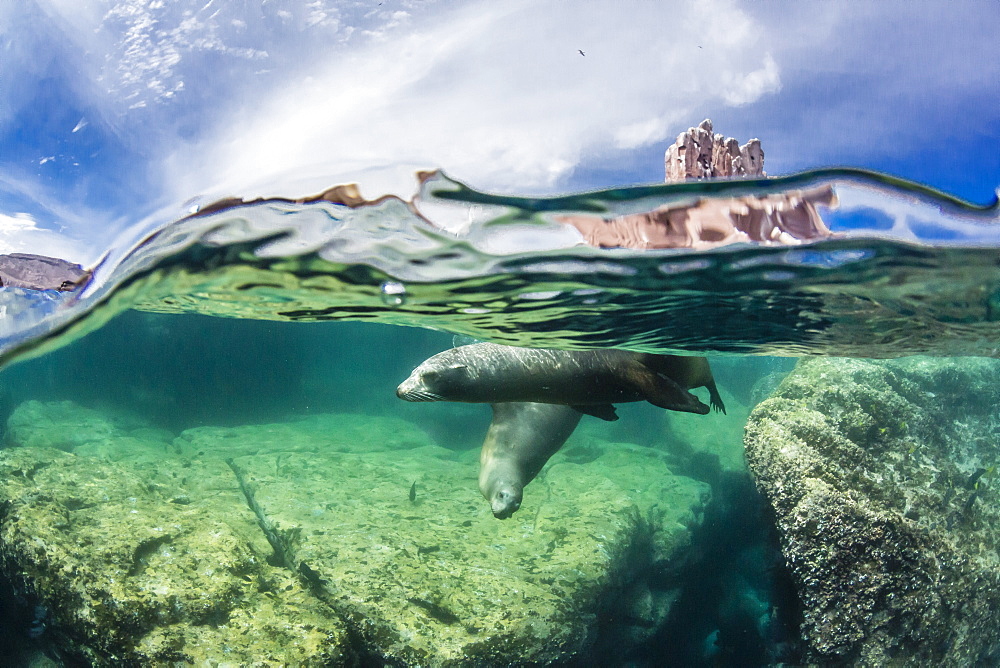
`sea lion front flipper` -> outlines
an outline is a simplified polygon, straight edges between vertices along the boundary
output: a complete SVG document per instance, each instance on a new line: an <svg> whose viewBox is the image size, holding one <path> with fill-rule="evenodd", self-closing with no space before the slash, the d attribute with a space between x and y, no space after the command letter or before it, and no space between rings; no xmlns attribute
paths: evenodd
<svg viewBox="0 0 1000 668"><path fill-rule="evenodd" d="M586 405L571 405L572 408L584 414L596 417L606 421L617 421L619 417L616 412L615 407L611 404L588 404Z"/></svg>
<svg viewBox="0 0 1000 668"><path fill-rule="evenodd" d="M694 413L703 415L709 413L711 409L696 396L685 389L672 379L662 374L652 372L646 387L644 387L646 400L656 406L669 410Z"/></svg>

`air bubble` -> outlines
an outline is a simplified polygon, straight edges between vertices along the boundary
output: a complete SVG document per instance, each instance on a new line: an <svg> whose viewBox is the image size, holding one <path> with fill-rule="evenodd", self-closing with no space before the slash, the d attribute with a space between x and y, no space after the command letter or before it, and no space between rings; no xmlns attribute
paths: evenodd
<svg viewBox="0 0 1000 668"><path fill-rule="evenodd" d="M397 307L406 303L406 287L401 283L393 281L387 281L382 283L381 288L381 297L384 304L393 307Z"/></svg>

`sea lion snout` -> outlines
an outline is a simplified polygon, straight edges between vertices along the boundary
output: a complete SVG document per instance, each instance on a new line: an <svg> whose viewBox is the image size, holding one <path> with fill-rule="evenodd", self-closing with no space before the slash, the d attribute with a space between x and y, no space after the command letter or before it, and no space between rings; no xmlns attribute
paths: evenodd
<svg viewBox="0 0 1000 668"><path fill-rule="evenodd" d="M506 486L496 490L491 499L491 508L495 517L499 519L505 519L509 518L519 509L522 499L522 495L521 491L511 486Z"/></svg>
<svg viewBox="0 0 1000 668"><path fill-rule="evenodd" d="M397 386L396 393L398 398L409 401L414 401L417 399L414 398L418 391L418 387L413 375L412 375Z"/></svg>
<svg viewBox="0 0 1000 668"><path fill-rule="evenodd" d="M424 374L419 367L413 371L410 376L397 387L396 394L398 398L412 402L420 402L439 401L443 398L436 393L432 392L425 381Z"/></svg>
<svg viewBox="0 0 1000 668"><path fill-rule="evenodd" d="M459 400L463 392L469 389L467 365L446 361L442 362L436 356L431 358L413 370L409 377L398 386L396 393L399 398L413 402L424 402L450 400Z"/></svg>

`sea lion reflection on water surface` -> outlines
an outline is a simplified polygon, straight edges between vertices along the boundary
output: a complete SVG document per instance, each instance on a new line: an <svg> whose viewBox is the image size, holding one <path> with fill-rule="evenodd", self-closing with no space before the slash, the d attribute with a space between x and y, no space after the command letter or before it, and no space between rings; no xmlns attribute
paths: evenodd
<svg viewBox="0 0 1000 668"><path fill-rule="evenodd" d="M707 415L711 408L687 390L696 387L707 387L714 410L726 412L707 361L704 357L658 355L611 349L575 351L521 348L487 343L477 343L453 348L433 356L418 366L397 389L397 396L408 401L449 401L477 403L532 402L572 406L576 410L608 420L617 419L612 404L621 402L646 401L666 409Z"/></svg>

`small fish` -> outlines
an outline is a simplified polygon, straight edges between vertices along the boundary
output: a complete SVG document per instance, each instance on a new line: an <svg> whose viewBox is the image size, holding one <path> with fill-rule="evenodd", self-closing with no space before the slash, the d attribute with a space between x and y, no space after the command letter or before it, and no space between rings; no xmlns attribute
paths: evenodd
<svg viewBox="0 0 1000 668"><path fill-rule="evenodd" d="M431 617L447 625L451 625L460 622L460 618L444 606L435 603L427 600L412 597L407 599L410 602L426 611Z"/></svg>
<svg viewBox="0 0 1000 668"><path fill-rule="evenodd" d="M409 493L409 501L414 504L416 500L416 481L414 481L411 486Z"/></svg>
<svg viewBox="0 0 1000 668"><path fill-rule="evenodd" d="M987 471L987 469L980 467L970 476L965 485L966 489L976 489L978 485L980 479Z"/></svg>
<svg viewBox="0 0 1000 668"><path fill-rule="evenodd" d="M583 51L578 49L578 53L582 56L584 56L586 55Z"/></svg>
<svg viewBox="0 0 1000 668"><path fill-rule="evenodd" d="M425 554L428 554L436 552L440 550L440 545L431 545L426 547L418 546L417 551L418 556Z"/></svg>

